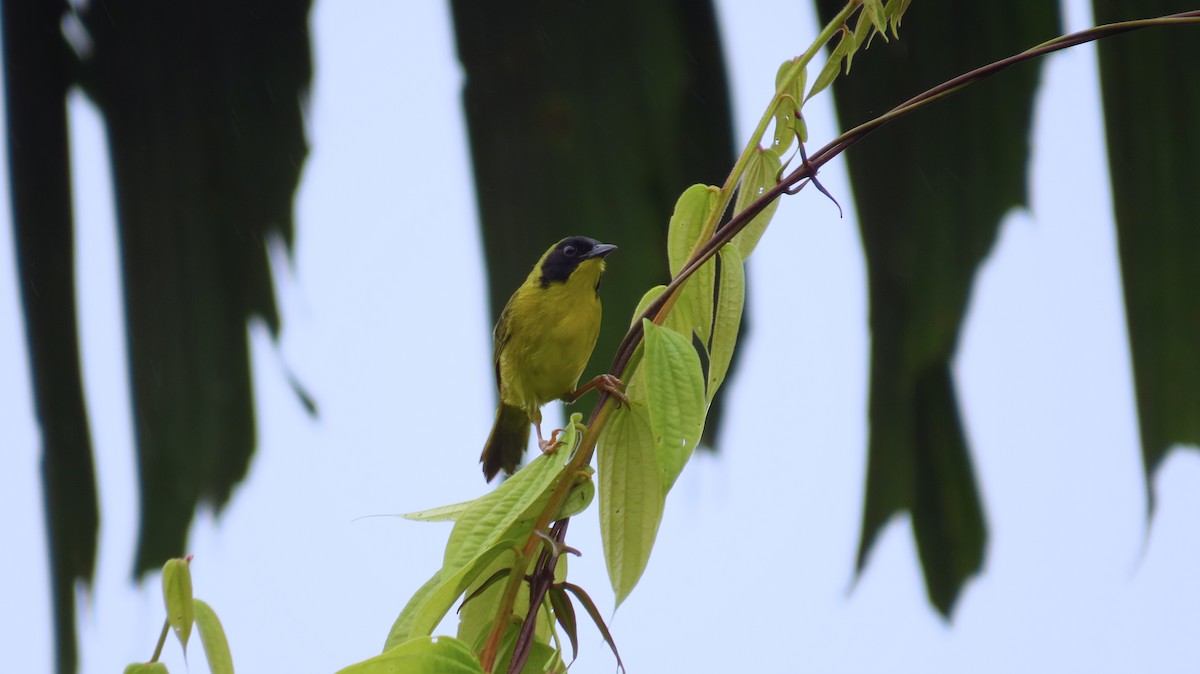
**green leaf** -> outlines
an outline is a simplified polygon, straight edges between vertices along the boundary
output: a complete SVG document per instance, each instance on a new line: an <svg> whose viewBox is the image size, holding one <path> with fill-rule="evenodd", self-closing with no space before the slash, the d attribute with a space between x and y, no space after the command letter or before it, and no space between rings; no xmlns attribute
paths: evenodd
<svg viewBox="0 0 1200 674"><path fill-rule="evenodd" d="M411 599L394 624L387 641L389 647L413 637L429 635L459 596L485 571L497 556L530 533L556 482L561 475L563 465L573 452L579 440L578 428L582 415L577 413L572 415L561 436L562 443L554 453L541 455L490 493L476 500L460 514L447 544L443 568Z"/></svg>
<svg viewBox="0 0 1200 674"><path fill-rule="evenodd" d="M337 674L483 674L484 670L472 650L462 641L451 637L442 636L436 638L426 637L411 640L372 658L339 670Z"/></svg>
<svg viewBox="0 0 1200 674"><path fill-rule="evenodd" d="M123 670L124 674L168 674L168 670L165 664L161 662L153 662L151 663L133 663L129 665Z"/></svg>
<svg viewBox="0 0 1200 674"><path fill-rule="evenodd" d="M563 466L573 452L578 436L575 426L583 416L575 412L560 437L562 443L553 454L542 453L528 465L491 492L476 500L460 514L447 542L443 568L450 571L470 563L481 553L502 541L522 538L530 532L539 513L534 506L548 497L560 474Z"/></svg>
<svg viewBox="0 0 1200 674"><path fill-rule="evenodd" d="M849 31L844 26L842 36L843 36L845 63L844 74L848 75L850 73L853 59L861 43L860 38L864 36L857 30ZM864 19L860 18L859 23L860 28L865 22L869 27L869 23ZM864 34L866 29L862 28Z"/></svg>
<svg viewBox="0 0 1200 674"><path fill-rule="evenodd" d="M671 277L675 277L684 266L699 240L703 228L716 206L720 190L718 188L702 184L696 184L689 187L680 195L670 219L668 234L668 260Z"/></svg>
<svg viewBox="0 0 1200 674"><path fill-rule="evenodd" d="M967 442L958 413L952 362L977 270L992 248L1002 217L1025 204L1030 126L1038 75L1037 66L1031 63L895 122L845 154L855 198L869 281L871 364L867 473L857 571L862 573L879 532L899 514L909 513L930 601L948 617L966 581L983 566L986 527ZM834 101L843 128L853 127L967 68L1009 55L1058 34L1057 3L1009 3L1001 13L982 3L957 3L952 12L935 3L916 3L911 27L901 41L881 44L858 63L853 76L836 80ZM828 21L845 5L841 0L820 0L820 18ZM900 0L890 0L883 10L893 21L905 6Z"/></svg>
<svg viewBox="0 0 1200 674"><path fill-rule="evenodd" d="M664 494L670 489L692 453L703 431L706 410L705 385L699 358L691 342L677 333L659 327L647 320L644 324L646 347L644 364L649 424L655 444L655 450L662 473L662 489Z"/></svg>
<svg viewBox="0 0 1200 674"><path fill-rule="evenodd" d="M631 318L630 326L640 322L642 314L644 313L651 303L655 301L666 289L666 285L658 285L649 289L642 297L639 301Z"/></svg>
<svg viewBox="0 0 1200 674"><path fill-rule="evenodd" d="M505 628L500 640L495 661L494 671L507 672L510 668L512 656L515 650L516 642L519 636L521 626L512 620Z"/></svg>
<svg viewBox="0 0 1200 674"><path fill-rule="evenodd" d="M745 290L745 273L742 259L736 247L728 243L719 252L720 272L718 296L711 344L708 377L706 392L706 400L710 402L723 383L736 346L743 310Z"/></svg>
<svg viewBox="0 0 1200 674"><path fill-rule="evenodd" d="M475 500L453 504L410 513L402 514L401 517L414 521L437 522L454 521L473 504Z"/></svg>
<svg viewBox="0 0 1200 674"><path fill-rule="evenodd" d="M712 331L715 275L716 261L711 259L696 270L679 289L679 297L663 324L689 340L693 334L697 335L702 343L707 344Z"/></svg>
<svg viewBox="0 0 1200 674"><path fill-rule="evenodd" d="M574 516L584 511L591 503L595 496L596 487L591 475L594 471L589 465L585 474L576 477L577 483L571 490L555 515L553 520L559 520Z"/></svg>
<svg viewBox="0 0 1200 674"><path fill-rule="evenodd" d="M803 95L806 79L806 67L797 65L799 58L793 58L783 62L777 70L775 83L777 95L782 99L790 99L794 110L798 110L803 99Z"/></svg>
<svg viewBox="0 0 1200 674"><path fill-rule="evenodd" d="M405 642L416 636L428 636L424 633L418 634L413 632L413 624L419 612L430 598L442 585L441 569L440 569L413 594L395 621L386 640L384 650L388 650Z"/></svg>
<svg viewBox="0 0 1200 674"><path fill-rule="evenodd" d="M873 30L874 26L870 18L865 11L858 17L852 37L854 48L846 55L846 63L845 74L849 75L851 70L853 58L858 49L869 47L870 41L878 32Z"/></svg>
<svg viewBox="0 0 1200 674"><path fill-rule="evenodd" d="M456 635L458 639L469 645L477 652L481 651L494 620L507 583L507 579L515 560L515 553L510 549L497 556L467 587L465 593L467 597L459 611L459 619ZM528 586L523 582L514 603L514 608L519 609L528 606ZM529 572L536 559L528 563L525 573Z"/></svg>
<svg viewBox="0 0 1200 674"><path fill-rule="evenodd" d="M545 642L535 637L530 646L530 652L524 666L521 670L522 674L541 674L549 670L558 651ZM495 672L505 672L509 671L512 659L522 627L514 622L508 626L501 639L496 658Z"/></svg>
<svg viewBox="0 0 1200 674"><path fill-rule="evenodd" d="M849 44L844 33L839 33L838 43L831 52L829 58L819 73L805 99L806 101L812 98L828 87L837 77L839 73L842 59Z"/></svg>
<svg viewBox="0 0 1200 674"><path fill-rule="evenodd" d="M750 156L735 200L734 213L741 213L751 203L759 198L768 190L776 186L781 164L779 155L769 149L756 148ZM747 259L756 246L768 225L778 205L778 197L764 209L740 232L733 238L732 243L737 246L743 259Z"/></svg>
<svg viewBox="0 0 1200 674"><path fill-rule="evenodd" d="M899 39L898 28L902 23L903 15L907 10L911 0L888 0L884 8L884 13L888 20L891 31L894 38Z"/></svg>
<svg viewBox="0 0 1200 674"><path fill-rule="evenodd" d="M1197 270L1200 245L1200 149L1200 84L1191 66L1181 73L1180 65L1200 61L1200 36L1195 26L1147 31L1097 43L1113 204L1120 261L1149 515L1155 510L1155 473L1174 445L1200 446L1200 274ZM1197 3L1178 0L1148 0L1136 3L1094 0L1093 9L1097 22L1104 23L1195 9Z"/></svg>
<svg viewBox="0 0 1200 674"><path fill-rule="evenodd" d="M606 564L618 607L638 581L649 559L663 510L663 495L661 471L655 453L654 439L649 424L640 405L634 400L631 405L619 408L603 430L598 445L598 468L600 487L600 525Z"/></svg>
<svg viewBox="0 0 1200 674"><path fill-rule="evenodd" d="M231 653L224 630L214 610L205 602L199 599L194 599L195 621L211 674L233 674L234 670Z"/></svg>
<svg viewBox="0 0 1200 674"><path fill-rule="evenodd" d="M774 113L775 119L772 148L779 157L790 148L793 140L799 136L797 124L803 100L803 95L806 78L806 68L799 64L798 57L783 62L777 70L776 79L776 94L777 100Z"/></svg>
<svg viewBox="0 0 1200 674"><path fill-rule="evenodd" d="M870 24L878 34L882 35L886 41L887 19L884 12L883 4L881 0L865 0L861 16L859 20L860 24L864 22L862 16L869 18Z"/></svg>
<svg viewBox="0 0 1200 674"><path fill-rule="evenodd" d="M773 138L771 147L777 152L782 153L787 151L796 137L795 116L796 105L792 98L788 97L780 100L776 105L774 112L774 123Z"/></svg>
<svg viewBox="0 0 1200 674"><path fill-rule="evenodd" d="M188 559L176 558L170 560L164 565L162 575L162 586L168 621L186 653L187 646L194 618L194 604Z"/></svg>
<svg viewBox="0 0 1200 674"><path fill-rule="evenodd" d="M496 583L508 577L512 571L510 563L505 563L502 557L498 559L500 563L493 562L493 566L499 567L477 587L468 587L470 591L465 593L462 603L460 603L458 610L460 614L468 604L480 596ZM464 638L461 634L457 637L469 642L472 640ZM479 576L486 575L486 571Z"/></svg>
<svg viewBox="0 0 1200 674"><path fill-rule="evenodd" d="M457 598L462 596L471 583L477 579L498 555L510 549L508 542L501 541L474 558L472 562L452 572L445 569L440 570L414 594L395 621L385 643L385 651L411 639L429 636L453 605Z"/></svg>

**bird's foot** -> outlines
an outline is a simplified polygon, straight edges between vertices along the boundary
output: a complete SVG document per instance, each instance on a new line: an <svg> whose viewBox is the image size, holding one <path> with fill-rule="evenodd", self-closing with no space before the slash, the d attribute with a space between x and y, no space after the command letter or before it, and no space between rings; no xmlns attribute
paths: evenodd
<svg viewBox="0 0 1200 674"><path fill-rule="evenodd" d="M563 400L568 403L573 402L585 393L591 390L600 390L613 396L622 404L629 405L630 401L626 394L621 390L626 386L619 378L611 374L606 373L597 376L582 386L564 396Z"/></svg>
<svg viewBox="0 0 1200 674"><path fill-rule="evenodd" d="M626 386L619 378L614 375L608 373L597 376L593 381L597 389L604 391L616 398L619 402L628 406L631 402L622 389Z"/></svg>
<svg viewBox="0 0 1200 674"><path fill-rule="evenodd" d="M562 429L557 429L553 431L549 440L544 440L540 438L540 432L538 441L539 447L544 454L553 454L562 443L562 441L558 439L558 437L562 431Z"/></svg>

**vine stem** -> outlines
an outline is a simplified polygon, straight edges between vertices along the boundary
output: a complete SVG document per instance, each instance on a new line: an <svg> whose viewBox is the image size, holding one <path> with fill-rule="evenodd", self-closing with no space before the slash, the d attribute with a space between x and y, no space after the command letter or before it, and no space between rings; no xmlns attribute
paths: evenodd
<svg viewBox="0 0 1200 674"><path fill-rule="evenodd" d="M892 121L962 90L1017 64L1077 45L1145 28L1183 25L1200 23L1200 9L1154 18L1108 24L1061 36L1017 54L970 71L929 89L901 104L879 117L846 131L823 147L722 226L715 229L710 237L692 253L688 262L671 281L663 292L638 316L618 347L609 373L618 377L628 364L643 335L642 319L648 318L661 325L674 293L682 284L772 202L784 194L794 194L814 179L821 167L871 133ZM530 560L543 540L536 532L546 530L575 482L569 476L575 475L590 463L601 431L614 411L614 400L607 391L601 391L578 449L562 472L547 504L517 555L518 560ZM525 566L512 574L481 656L484 672L493 672L499 643L514 607L517 591L524 577ZM531 592L530 610L535 616L543 598Z"/></svg>
<svg viewBox="0 0 1200 674"><path fill-rule="evenodd" d="M515 604L516 595L524 576L525 567L544 540L537 533L547 530L554 516L559 510L574 484L573 476L580 472L590 463L598 438L598 434L612 412L614 399L605 391L601 391L599 400L578 448L568 463L560 473L547 505L539 516L524 544L517 552L517 559L520 566L511 573L495 619L480 657L485 672L493 672L500 642ZM541 597L535 598L531 592L531 608L540 606Z"/></svg>
<svg viewBox="0 0 1200 674"><path fill-rule="evenodd" d="M169 633L170 623L168 619L164 619L164 624L152 656L149 662L153 663L158 661L160 657Z"/></svg>
<svg viewBox="0 0 1200 674"><path fill-rule="evenodd" d="M785 94L787 84L794 79L799 71L807 67L822 46L828 43L841 29L843 25L862 5L861 0L849 3L827 23L807 50L793 60L786 74L781 80L769 105L751 135L751 139L743 149L736 161L720 191L718 200L701 230L698 242L710 238L715 231L720 218L732 200L734 191L755 149L760 148L760 142L773 119L775 110Z"/></svg>

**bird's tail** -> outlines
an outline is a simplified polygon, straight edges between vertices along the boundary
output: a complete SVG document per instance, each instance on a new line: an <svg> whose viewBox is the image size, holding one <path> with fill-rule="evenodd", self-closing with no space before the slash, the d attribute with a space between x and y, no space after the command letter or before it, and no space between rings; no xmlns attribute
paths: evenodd
<svg viewBox="0 0 1200 674"><path fill-rule="evenodd" d="M524 409L501 403L497 410L496 419L481 456L485 477L489 482L502 469L510 475L516 470L528 444L531 420Z"/></svg>

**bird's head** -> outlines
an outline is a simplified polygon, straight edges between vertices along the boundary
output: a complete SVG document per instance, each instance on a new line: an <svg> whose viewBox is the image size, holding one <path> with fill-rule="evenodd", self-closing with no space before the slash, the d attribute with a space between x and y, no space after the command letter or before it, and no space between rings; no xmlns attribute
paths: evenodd
<svg viewBox="0 0 1200 674"><path fill-rule="evenodd" d="M566 283L574 274L579 273L597 280L604 269L604 257L617 248L615 245L603 243L587 237L573 236L564 239L553 246L543 256L539 265L541 287L546 288L555 283Z"/></svg>

